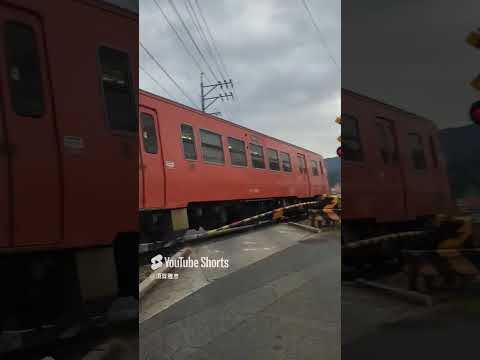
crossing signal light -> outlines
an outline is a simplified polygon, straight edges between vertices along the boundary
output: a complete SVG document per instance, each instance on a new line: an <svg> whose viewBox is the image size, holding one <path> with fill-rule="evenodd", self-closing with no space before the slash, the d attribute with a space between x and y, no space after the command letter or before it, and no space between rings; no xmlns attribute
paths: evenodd
<svg viewBox="0 0 480 360"><path fill-rule="evenodd" d="M338 157L342 158L343 152L341 145L340 147L338 147L336 152ZM336 123L341 125L342 121L341 120L341 116L337 117L335 121ZM341 136L338 136L337 139L337 141L341 143Z"/></svg>
<svg viewBox="0 0 480 360"><path fill-rule="evenodd" d="M480 34L479 32L471 31L467 37L466 42L470 45L476 48L480 49Z"/></svg>
<svg viewBox="0 0 480 360"><path fill-rule="evenodd" d="M480 125L480 101L475 101L477 102L473 103L470 109L470 117L473 122L478 125Z"/></svg>
<svg viewBox="0 0 480 360"><path fill-rule="evenodd" d="M480 91L480 75L478 75L470 84L473 88Z"/></svg>
<svg viewBox="0 0 480 360"><path fill-rule="evenodd" d="M338 147L336 152L338 157L342 158L343 152L341 145L340 147Z"/></svg>

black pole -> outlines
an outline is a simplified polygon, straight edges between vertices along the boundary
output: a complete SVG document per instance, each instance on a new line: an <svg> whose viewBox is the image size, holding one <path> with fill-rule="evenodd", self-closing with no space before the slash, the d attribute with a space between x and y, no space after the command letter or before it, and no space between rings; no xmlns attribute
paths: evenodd
<svg viewBox="0 0 480 360"><path fill-rule="evenodd" d="M201 72L201 104L202 112L205 112L204 94L203 77L203 72Z"/></svg>

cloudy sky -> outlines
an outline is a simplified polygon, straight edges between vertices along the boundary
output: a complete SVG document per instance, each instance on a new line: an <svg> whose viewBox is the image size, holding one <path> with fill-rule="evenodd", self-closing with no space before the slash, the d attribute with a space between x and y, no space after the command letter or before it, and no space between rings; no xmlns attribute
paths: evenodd
<svg viewBox="0 0 480 360"><path fill-rule="evenodd" d="M469 32L480 27L480 2L468 0L447 1L427 0L406 0L399 2L376 0L342 0L342 85L353 90L380 99L431 119L437 123L441 128L461 126L469 123L468 110L472 102L480 98L480 93L469 86L469 82L480 73L480 51L469 47L464 41Z"/></svg>
<svg viewBox="0 0 480 360"><path fill-rule="evenodd" d="M221 79L219 72L225 73L220 60L214 61L204 39L200 36L195 27L195 14L202 25L200 13L204 16L224 63L228 77L233 79L235 100L212 106L208 111L221 111L223 117L242 125L318 152L326 157L333 156L338 145L336 138L339 134L339 126L333 121L340 113L341 13L340 0L305 0L319 29L315 28L301 0L173 0L174 4L217 78ZM140 40L193 101L195 106L175 86L140 47L140 63L155 80L140 70L140 84L141 88L190 106L199 107L200 101L199 77L200 71L185 49L153 0L140 0ZM210 81L213 77L168 0L156 1ZM197 13L191 12L190 3Z"/></svg>

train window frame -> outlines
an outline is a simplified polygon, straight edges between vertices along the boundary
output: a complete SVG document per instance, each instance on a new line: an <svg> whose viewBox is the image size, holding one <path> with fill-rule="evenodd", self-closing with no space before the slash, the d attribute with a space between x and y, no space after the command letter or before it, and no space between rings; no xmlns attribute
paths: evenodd
<svg viewBox="0 0 480 360"><path fill-rule="evenodd" d="M144 151L149 154L158 154L158 144L157 127L156 125L154 116L153 116L147 112L141 112L140 117L140 123L142 131L142 140ZM153 129L153 137L152 135L153 142L149 144L147 143L148 137L149 136L145 137L146 130L145 129L145 119L148 119L149 123L150 121ZM153 149L149 148L150 144L154 144L154 145Z"/></svg>
<svg viewBox="0 0 480 360"><path fill-rule="evenodd" d="M312 172L312 176L319 176L320 174L319 170L317 166L317 161L315 160L311 160L311 166Z"/></svg>
<svg viewBox="0 0 480 360"><path fill-rule="evenodd" d="M412 132L408 132L408 137L409 141L408 141L410 153L410 156L414 170L419 171L427 171L427 165L425 153L425 148L423 138L421 134ZM412 139L415 136L419 145L419 146L414 147ZM422 160L419 164L418 160ZM417 157L420 155L421 153L421 157Z"/></svg>
<svg viewBox="0 0 480 360"><path fill-rule="evenodd" d="M377 119L375 122L375 126L381 142L380 147L380 156L383 161L383 165L397 165L399 160L398 155L398 150L396 140L396 134L394 128L393 122L391 120L381 117L377 117Z"/></svg>
<svg viewBox="0 0 480 360"><path fill-rule="evenodd" d="M202 160L206 163L218 165L224 165L225 163L225 153L223 143L223 137L221 134L205 129L200 128L202 129L199 130L200 134L200 141L202 156ZM219 150L221 150L221 153L222 157L221 161L210 160L205 158L205 153L204 149L207 148L211 148ZM218 137L220 141L220 145L214 145L206 143L204 141L202 135L204 134L213 135Z"/></svg>
<svg viewBox="0 0 480 360"><path fill-rule="evenodd" d="M265 154L263 147L262 145L251 143L248 145L250 146L249 150L251 163L253 168L258 169L266 169ZM263 166L256 166L256 162L254 161L258 160L254 158L253 147L258 147L260 150L261 157L259 155L258 158L261 158L261 159Z"/></svg>
<svg viewBox="0 0 480 360"><path fill-rule="evenodd" d="M247 155L246 146L244 141L233 137L227 137L228 148L230 157L230 164L233 166L244 167L248 167L248 162ZM234 163L232 155L232 152L237 154L239 153L243 154L244 164ZM231 140L241 143L243 148L243 153L242 151L234 150L232 145L230 144Z"/></svg>
<svg viewBox="0 0 480 360"><path fill-rule="evenodd" d="M343 155L342 156L342 161L345 161L361 163L364 162L364 156L363 147L360 129L359 124L359 120L354 116L347 113L342 113L341 116L342 122L341 127L342 125L341 135ZM344 134L344 127L347 121L353 120L356 135ZM349 153L348 144L352 143L356 144L358 149L353 152L353 154L357 154L356 158L348 155L352 155Z"/></svg>
<svg viewBox="0 0 480 360"><path fill-rule="evenodd" d="M193 125L186 123L181 123L180 126L180 139L181 139L183 155L185 160L190 161L194 161L198 160L195 137L195 130L193 126ZM187 156L187 152L185 148L185 143L187 140L187 143L191 144L193 148L193 158L191 158ZM184 127L189 127L191 130L191 139L186 137L183 130Z"/></svg>
<svg viewBox="0 0 480 360"><path fill-rule="evenodd" d="M133 80L131 68L131 61L129 53L123 50L108 45L102 44L97 48L97 57L98 75L101 93L103 100L104 116L106 125L111 131L115 135L136 136L138 129L138 120L137 116L138 106L138 96L134 96L133 85ZM115 89L114 85L106 86L106 82L104 79L104 64L102 56L102 51L110 52L110 55L114 53L123 57L125 67L124 80L126 84L123 91L120 89L121 85L117 86L117 90L127 96L130 103L130 107L129 111L133 122L124 128L113 126L111 115L112 110L109 107L108 99L107 95L109 90ZM122 103L118 101L113 101L116 103ZM115 59L118 61L118 57Z"/></svg>
<svg viewBox="0 0 480 360"><path fill-rule="evenodd" d="M268 162L268 166L269 170L274 171L281 171L281 168L279 154L277 150L270 148L266 148L266 153ZM272 160L269 155L269 152L273 152L276 156L276 162L278 166L278 169L276 169L272 168L272 164L271 160ZM275 160L274 158L273 160Z"/></svg>
<svg viewBox="0 0 480 360"><path fill-rule="evenodd" d="M291 158L289 153L284 152L280 151L279 155L280 157L281 167L282 171L289 173L292 173L293 168L292 167ZM288 160L288 166L289 164L288 170L285 168L284 159L282 159L282 155L286 155L286 156Z"/></svg>
<svg viewBox="0 0 480 360"><path fill-rule="evenodd" d="M16 21L6 21L3 27L4 33L4 46L6 62L6 78L8 78L8 82L10 98L12 108L16 115L24 117L39 118L45 115L46 107L44 89L43 63L41 59L41 53L39 50L37 33L33 27L28 24ZM18 39L11 39L8 33L16 27L16 30L23 29L31 34L30 52L34 55L27 57L21 56L22 59L28 58L31 62L29 63L30 69L34 74L27 78L27 83L34 86L27 90L34 92L33 94L28 94L32 98L36 98L38 109L35 110L29 109L20 103L28 97L24 96L26 92L15 88L21 83L16 83L20 81L20 74L19 67L11 62L15 61L11 58L16 56L13 54L21 48L25 51L25 41L18 41ZM23 44L16 47L17 44Z"/></svg>
<svg viewBox="0 0 480 360"><path fill-rule="evenodd" d="M384 166L385 165L391 164L390 153L388 150L387 137L385 128L382 123L378 122L375 122L375 127L377 130L377 137L378 137L380 141L380 145L379 149L380 151L380 156L383 161Z"/></svg>
<svg viewBox="0 0 480 360"><path fill-rule="evenodd" d="M297 154L298 168L300 173L303 174L308 174L309 172L308 173L307 161L305 155L298 153ZM300 166L303 165L304 165L304 167ZM303 168L303 172L302 170Z"/></svg>
<svg viewBox="0 0 480 360"><path fill-rule="evenodd" d="M432 158L433 166L436 169L440 168L439 167L439 163L438 152L437 148L435 144L433 135L430 135L429 138L429 143L430 153Z"/></svg>

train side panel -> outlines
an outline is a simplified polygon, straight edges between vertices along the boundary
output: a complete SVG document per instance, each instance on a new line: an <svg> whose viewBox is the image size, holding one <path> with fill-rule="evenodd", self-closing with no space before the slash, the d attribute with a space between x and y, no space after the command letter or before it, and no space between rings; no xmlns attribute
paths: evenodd
<svg viewBox="0 0 480 360"><path fill-rule="evenodd" d="M137 68L136 43L129 34L138 27L138 21L133 15L93 1L78 1L46 2L20 0L0 2L2 31L10 31L10 35L2 34L1 49L8 48L7 56L0 58L2 70L8 68L8 80L2 83L1 94L7 101L3 104L2 141L8 149L1 156L0 165L10 170L1 174L0 185L4 187L8 176L8 187L11 198L4 202L10 206L10 216L1 217L11 219L11 224L3 224L2 231L7 227L11 246L32 246L66 247L110 244L119 232L136 230L137 198L130 189L137 187L136 166L138 156L135 113L129 120L132 124L121 123L111 124L113 118L119 118L119 111L136 110L134 94L125 95L124 103L129 102L130 109L114 109L113 96L123 96L118 92L110 91L108 100L105 85L117 80L106 78L109 71L121 70L125 81L132 90L138 88ZM8 36L17 37L25 42L32 38L37 53L40 75L38 88L42 101L37 104L37 109L21 109L22 103L15 104L14 84L22 81L22 66L15 63L14 53L23 51L8 43ZM84 26L94 22L96 26ZM5 212L3 200L1 212Z"/></svg>
<svg viewBox="0 0 480 360"><path fill-rule="evenodd" d="M165 208L183 208L193 202L203 202L248 199L291 197L307 198L328 187L321 175L312 176L308 163L313 155L306 151L215 118L156 97L141 93L140 98L141 104L155 109L158 115L158 134L164 159L157 157L156 168L164 168L166 184ZM224 158L223 163L208 162L204 160L201 145L202 129L221 136ZM274 149L280 157L280 152L289 153L292 172L270 170L267 153L267 149ZM229 149L229 137L243 141L246 152L247 166L232 165L231 153ZM190 154L190 159L185 158L182 140L182 124L188 126L192 132L194 154ZM265 169L253 168L250 153L255 145L263 146ZM301 157L306 159L308 171L299 172ZM147 199L152 195L147 188L144 192ZM322 159L317 155L317 162ZM155 200L149 200L152 205Z"/></svg>
<svg viewBox="0 0 480 360"><path fill-rule="evenodd" d="M319 155L313 153L307 152L306 154L309 167L310 189L309 196L313 197L329 193L329 185L325 166L323 158Z"/></svg>
<svg viewBox="0 0 480 360"><path fill-rule="evenodd" d="M345 142L346 153L342 161L342 185L344 208L342 216L345 220L365 220L370 219L382 223L404 222L450 210L450 197L444 162L441 160L437 131L432 122L418 116L354 93L342 91L342 142Z"/></svg>
<svg viewBox="0 0 480 360"><path fill-rule="evenodd" d="M54 9L65 15L52 17L50 30L52 34L49 49L52 69L56 69L53 83L56 99L57 118L61 119L58 130L62 148L62 159L64 164L65 208L65 238L69 245L89 245L110 243L118 233L137 230L136 215L138 208L137 193L131 190L138 188L137 166L138 156L135 90L138 86L138 59L136 53L137 43L130 33L137 30L138 20L129 16L112 16L109 10L99 11L84 3L73 2L77 6L69 6L60 1L62 7ZM105 78L111 76L110 71L121 71L124 78L115 80L128 82L130 89L122 89L108 99ZM71 29L67 42L62 29ZM74 140L73 146L66 146L71 136ZM97 25L85 27L86 20ZM80 141L84 145L75 147L75 141ZM77 62L82 59L81 67ZM126 105L118 107L118 103ZM125 117L118 115L123 112Z"/></svg>
<svg viewBox="0 0 480 360"><path fill-rule="evenodd" d="M137 263L138 241L138 136L136 92L138 85L138 17L135 13L95 0L36 1L32 0L0 0L0 281L6 290L0 298L0 331L9 330L18 335L50 323L60 331L70 326L80 318L85 319L117 296L136 296L138 292ZM38 337L32 333L17 343L23 347L46 340L42 334Z"/></svg>

